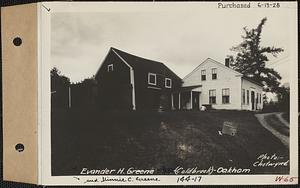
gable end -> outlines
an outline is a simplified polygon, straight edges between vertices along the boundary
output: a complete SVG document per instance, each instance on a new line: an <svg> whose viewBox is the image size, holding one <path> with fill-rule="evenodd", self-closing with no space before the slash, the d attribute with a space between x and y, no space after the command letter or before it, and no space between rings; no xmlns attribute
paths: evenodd
<svg viewBox="0 0 300 188"><path fill-rule="evenodd" d="M242 76L242 74L228 67L217 61L210 58L208 58L205 60L196 67L196 68L183 78L183 80L187 79L189 77L195 72L199 70L203 65L210 62L218 65L227 70L229 70L238 76Z"/></svg>

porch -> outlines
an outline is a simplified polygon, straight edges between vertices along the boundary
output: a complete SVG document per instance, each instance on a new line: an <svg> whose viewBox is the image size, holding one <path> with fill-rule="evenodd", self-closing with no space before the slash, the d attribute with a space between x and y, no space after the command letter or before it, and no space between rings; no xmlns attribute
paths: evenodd
<svg viewBox="0 0 300 188"><path fill-rule="evenodd" d="M171 94L171 102L172 110L200 110L201 104L200 98L201 96L201 85L198 85L194 86L189 86L180 88L180 90Z"/></svg>

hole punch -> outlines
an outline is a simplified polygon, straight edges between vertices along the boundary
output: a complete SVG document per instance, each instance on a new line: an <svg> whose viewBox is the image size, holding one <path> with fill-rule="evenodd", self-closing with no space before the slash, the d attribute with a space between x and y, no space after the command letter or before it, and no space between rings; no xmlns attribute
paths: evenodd
<svg viewBox="0 0 300 188"><path fill-rule="evenodd" d="M24 145L20 143L18 143L15 147L16 151L21 152L25 151L24 150Z"/></svg>
<svg viewBox="0 0 300 188"><path fill-rule="evenodd" d="M22 43L22 39L19 37L15 37L13 40L13 44L16 46L20 46Z"/></svg>

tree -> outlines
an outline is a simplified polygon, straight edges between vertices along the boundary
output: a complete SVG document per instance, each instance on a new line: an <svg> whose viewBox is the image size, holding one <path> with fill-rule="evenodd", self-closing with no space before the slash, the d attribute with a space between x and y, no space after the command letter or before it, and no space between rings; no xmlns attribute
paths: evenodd
<svg viewBox="0 0 300 188"><path fill-rule="evenodd" d="M280 83L279 81L281 78L280 74L273 69L266 67L266 64L269 60L268 55L271 55L275 57L280 53L283 52L283 48L277 48L273 46L271 47L264 47L260 45L261 41L261 36L263 27L267 20L267 18L263 18L257 27L253 29L249 29L246 27L243 28L245 35L242 36L243 40L242 43L237 46L231 48L231 52L232 51L236 53L236 57L229 56L231 63L232 68L259 83L263 84L265 86L265 91L276 92L277 94Z"/></svg>
<svg viewBox="0 0 300 188"><path fill-rule="evenodd" d="M290 108L290 87L288 86L283 85L283 86L279 88L279 91L277 95L278 99L278 106L280 110L285 112L289 112Z"/></svg>
<svg viewBox="0 0 300 188"><path fill-rule="evenodd" d="M59 108L66 108L68 107L69 97L69 93L70 80L68 77L61 75L60 71L55 67L53 68L52 68L50 73L51 77L51 103L52 107Z"/></svg>
<svg viewBox="0 0 300 188"><path fill-rule="evenodd" d="M266 93L263 93L263 104L266 105L268 103Z"/></svg>
<svg viewBox="0 0 300 188"><path fill-rule="evenodd" d="M61 72L55 67L53 68L52 68L50 73L51 77L51 91L56 91L54 90L58 87L65 87L70 85L70 80L69 78L62 75L61 76Z"/></svg>

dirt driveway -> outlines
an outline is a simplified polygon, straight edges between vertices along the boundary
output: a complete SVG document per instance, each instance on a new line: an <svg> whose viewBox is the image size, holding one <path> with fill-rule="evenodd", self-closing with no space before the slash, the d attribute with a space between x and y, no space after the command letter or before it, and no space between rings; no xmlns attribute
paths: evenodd
<svg viewBox="0 0 300 188"><path fill-rule="evenodd" d="M289 148L289 123L285 120L282 117L282 113L278 112L276 112L272 113L258 114L255 115L260 123L264 127L268 130L274 135L288 148Z"/></svg>

